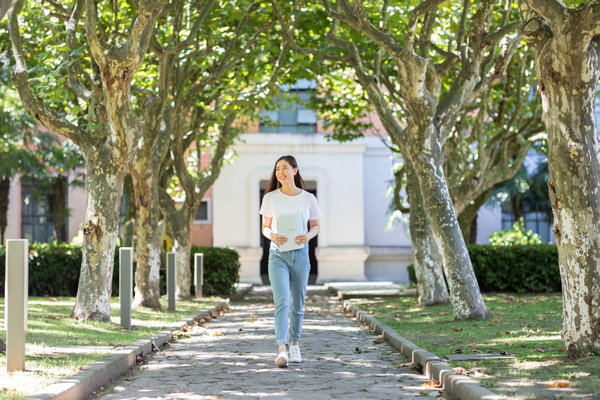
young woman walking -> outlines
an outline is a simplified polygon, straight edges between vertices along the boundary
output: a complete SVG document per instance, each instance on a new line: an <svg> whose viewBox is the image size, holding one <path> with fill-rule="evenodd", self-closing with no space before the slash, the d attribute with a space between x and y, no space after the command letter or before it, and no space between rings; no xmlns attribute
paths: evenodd
<svg viewBox="0 0 600 400"><path fill-rule="evenodd" d="M315 196L304 190L304 183L299 171L297 162L292 155L281 156L276 162L259 212L262 216L262 234L271 240L268 262L268 274L273 293L276 343L278 347L278 354L276 358L276 365L283 368L290 362L302 362L299 346L303 317L304 303L310 268L307 242L319 233L320 210ZM294 230L293 221L301 221L295 225L300 228L293 237L286 237L280 229L280 225L285 225L286 229L292 225L290 231ZM289 358L286 348L289 343ZM307 232L307 220L310 227Z"/></svg>

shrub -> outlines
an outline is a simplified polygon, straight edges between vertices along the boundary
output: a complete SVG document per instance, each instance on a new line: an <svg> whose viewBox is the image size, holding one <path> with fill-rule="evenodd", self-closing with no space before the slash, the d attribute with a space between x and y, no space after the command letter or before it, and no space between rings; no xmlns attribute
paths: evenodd
<svg viewBox="0 0 600 400"><path fill-rule="evenodd" d="M51 244L34 242L29 244L29 296L76 296L82 256L81 245L58 243ZM233 250L224 248L202 247L203 248L193 246L191 265L193 272L193 252L199 252L204 253L204 284L203 295L230 294L234 292L234 284L239 280L239 254ZM5 247L0 245L0 296L4 296L5 272ZM112 285L112 295L117 297L119 280L118 273L118 262L119 248L115 252L115 260ZM166 272L164 266L160 271L160 294L166 294Z"/></svg>
<svg viewBox="0 0 600 400"><path fill-rule="evenodd" d="M203 289L203 295L228 295L234 293L235 289L234 285L238 282L240 265L239 260L239 254L234 250L226 248L212 247L204 247L192 246L190 265L193 273L194 261L193 259L194 253L203 253L204 274Z"/></svg>
<svg viewBox="0 0 600 400"><path fill-rule="evenodd" d="M519 218L510 229L492 233L488 240L491 245L496 246L530 245L538 244L542 244L543 242L540 235L530 230L525 230L523 218Z"/></svg>
<svg viewBox="0 0 600 400"><path fill-rule="evenodd" d="M477 280L482 291L506 291L522 293L527 292L559 292L561 288L561 281L558 263L558 251L556 245L544 244L507 246L475 245L468 245L469 252Z"/></svg>
<svg viewBox="0 0 600 400"><path fill-rule="evenodd" d="M561 292L561 281L558 263L558 251L555 245L542 244L530 245L498 246L469 244L467 246L475 274L481 291L486 292L516 292L520 293L531 292ZM409 276L412 283L416 283L416 276L409 270Z"/></svg>
<svg viewBox="0 0 600 400"><path fill-rule="evenodd" d="M29 245L28 263L29 273L28 285L29 283L29 295L34 296L43 296L47 295L58 296L72 296L76 294L78 283L81 260L81 247L66 243L57 243L51 244L34 242ZM4 296L5 273L5 247L0 245L0 277L1 295Z"/></svg>

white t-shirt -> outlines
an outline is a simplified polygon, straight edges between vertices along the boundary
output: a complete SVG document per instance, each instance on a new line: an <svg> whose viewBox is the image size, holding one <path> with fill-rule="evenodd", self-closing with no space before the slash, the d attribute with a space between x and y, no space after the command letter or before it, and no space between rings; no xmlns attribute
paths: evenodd
<svg viewBox="0 0 600 400"><path fill-rule="evenodd" d="M263 217L273 217L271 228L274 233L279 233L277 222L277 217L292 215L302 212L303 218L306 223L310 220L315 220L321 217L320 210L315 196L309 192L304 190L299 194L295 196L290 196L283 193L278 189L265 194L263 198L262 204L259 212ZM306 234L307 232L306 224L304 228Z"/></svg>

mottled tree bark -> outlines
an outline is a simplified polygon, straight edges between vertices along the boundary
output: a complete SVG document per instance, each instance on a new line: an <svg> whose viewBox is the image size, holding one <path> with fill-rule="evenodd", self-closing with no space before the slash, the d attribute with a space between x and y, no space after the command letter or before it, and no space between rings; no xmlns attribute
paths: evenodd
<svg viewBox="0 0 600 400"><path fill-rule="evenodd" d="M104 165L100 167L95 166L97 157L105 157L108 150L90 155L85 154L87 175L86 180L86 187L88 195L86 213L83 231L84 237L82 252L82 260L76 304L71 316L77 319L89 319L105 321L110 321L110 301L114 258L118 234L120 208L124 174L120 165Z"/></svg>
<svg viewBox="0 0 600 400"><path fill-rule="evenodd" d="M137 238L136 257L137 264L135 274L135 305L154 308L160 308L159 276L161 262L160 258L161 248L161 236L158 227L160 216L160 211L158 203L158 172L148 164L139 163L134 165L132 172L135 190L136 213L134 223L134 231Z"/></svg>
<svg viewBox="0 0 600 400"><path fill-rule="evenodd" d="M191 290L192 280L190 263L191 245L191 229L194 214L192 214L189 205L184 203L183 209L170 211L165 219L166 228L173 240L173 246L172 251L176 253L176 299L187 299L191 297Z"/></svg>
<svg viewBox="0 0 600 400"><path fill-rule="evenodd" d="M455 319L482 319L491 316L484 304L457 218L452 200L450 196L443 172L443 152L439 141L433 138L437 135L432 125L424 130L428 133L424 142L414 138L407 150L412 155L410 159L414 166L420 185L424 208L427 214L439 250L442 256ZM409 126L415 126L414 132L409 127L406 135L417 135L420 139L423 132L414 125Z"/></svg>
<svg viewBox="0 0 600 400"><path fill-rule="evenodd" d="M124 179L123 194L127 199L127 208L125 214L120 236L121 240L121 245L124 247L133 247L133 238L134 232L133 227L136 209L134 191L132 179L131 174L127 174Z"/></svg>
<svg viewBox="0 0 600 400"><path fill-rule="evenodd" d="M475 243L477 232L472 228L477 227L476 221L478 212L489 196L491 192L491 188L481 194L464 208L462 212L458 216L459 225L463 234L463 238L466 243Z"/></svg>
<svg viewBox="0 0 600 400"><path fill-rule="evenodd" d="M600 74L600 1L592 1L575 9L569 9L560 2L553 0L538 1L523 0L521 5L522 19L526 23L522 31L529 42L536 50L536 67L543 107L543 121L546 125L548 137L549 180L548 184L554 219L553 229L559 253L559 265L562 281L563 308L562 321L562 336L567 352L572 355L581 355L591 351L600 353L600 173L599 146L595 120L595 96Z"/></svg>
<svg viewBox="0 0 600 400"><path fill-rule="evenodd" d="M410 165L407 165L407 193L410 206L409 223L409 228L415 262L414 265L417 282L418 302L419 306L426 306L441 303L449 303L449 298L448 291L444 277L443 266L443 262L433 235L427 216L423 207L423 202L419 185L418 179Z"/></svg>
<svg viewBox="0 0 600 400"><path fill-rule="evenodd" d="M59 174L52 182L53 202L52 216L53 220L55 239L59 242L66 242L66 233L64 228L66 204L65 202L68 183L68 177Z"/></svg>

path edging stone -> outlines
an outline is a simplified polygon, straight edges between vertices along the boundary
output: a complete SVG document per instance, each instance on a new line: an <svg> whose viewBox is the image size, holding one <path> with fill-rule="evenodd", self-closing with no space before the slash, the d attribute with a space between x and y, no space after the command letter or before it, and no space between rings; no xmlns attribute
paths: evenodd
<svg viewBox="0 0 600 400"><path fill-rule="evenodd" d="M186 325L191 326L195 321L210 317L217 316L228 307L228 302L223 301L208 309L199 312L175 323L155 335L140 339L131 344L113 351L104 358L86 366L79 372L45 388L31 396L25 398L25 400L66 400L83 399L90 395L95 390L120 375L125 371L136 365L137 356L145 356L153 351L153 347L159 348L172 339L174 333Z"/></svg>
<svg viewBox="0 0 600 400"><path fill-rule="evenodd" d="M482 386L476 381L465 375L452 374L452 368L442 359L438 356L416 345L400 335L393 329L362 310L356 305L344 302L344 310L351 313L359 320L371 328L375 333L379 334L397 349L409 360L416 365L421 367L424 375L439 382L442 386L443 390L455 397L462 400L505 400L506 398L499 395Z"/></svg>

